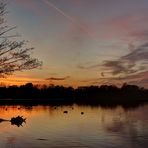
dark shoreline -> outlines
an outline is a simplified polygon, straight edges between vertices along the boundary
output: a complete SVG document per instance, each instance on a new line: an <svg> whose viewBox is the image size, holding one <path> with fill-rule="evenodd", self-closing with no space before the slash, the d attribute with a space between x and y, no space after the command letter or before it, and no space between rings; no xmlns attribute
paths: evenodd
<svg viewBox="0 0 148 148"><path fill-rule="evenodd" d="M140 104L144 104L148 102L148 91L147 89L138 87L139 86L125 84L120 88L117 87L113 85L90 86L83 87L79 87L75 89L71 87L57 86L46 86L42 88L39 88L35 86L34 87L32 83L28 83L25 85L18 86L0 87L0 105L18 105L50 105L65 105L72 104L89 105L93 106L97 105L110 106L115 106L119 105L126 106L134 106Z"/></svg>

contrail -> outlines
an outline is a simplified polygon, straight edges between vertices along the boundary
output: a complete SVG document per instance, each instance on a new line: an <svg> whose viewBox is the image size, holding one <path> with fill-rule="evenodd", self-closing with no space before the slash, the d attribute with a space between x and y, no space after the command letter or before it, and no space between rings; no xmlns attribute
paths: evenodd
<svg viewBox="0 0 148 148"><path fill-rule="evenodd" d="M76 23L74 19L68 15L63 11L57 7L52 3L47 0L41 0L49 6L53 8L62 15L73 23Z"/></svg>
<svg viewBox="0 0 148 148"><path fill-rule="evenodd" d="M95 38L96 40L97 38L97 36L93 33L89 31L86 27L82 25L77 21L71 17L71 16L67 14L62 10L48 0L41 0L48 5L48 6L53 8L59 13L63 16L68 20L78 27L79 28L83 30L83 32L87 33L88 35Z"/></svg>

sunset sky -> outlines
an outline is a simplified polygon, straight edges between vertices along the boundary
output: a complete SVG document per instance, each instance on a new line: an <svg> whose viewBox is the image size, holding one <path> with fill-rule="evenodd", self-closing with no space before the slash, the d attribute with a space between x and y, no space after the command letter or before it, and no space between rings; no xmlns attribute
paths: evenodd
<svg viewBox="0 0 148 148"><path fill-rule="evenodd" d="M114 84L119 85L125 82L138 85L143 86L148 88L148 0L8 0L8 8L9 13L7 16L7 21L10 26L17 26L16 32L22 35L19 39L24 39L29 41L28 46L35 47L35 49L32 56L37 58L43 62L43 68L29 71L18 72L6 79L1 79L1 82L12 84L22 84L28 82L32 82L36 84L55 84L69 86L79 86L109 84Z"/></svg>

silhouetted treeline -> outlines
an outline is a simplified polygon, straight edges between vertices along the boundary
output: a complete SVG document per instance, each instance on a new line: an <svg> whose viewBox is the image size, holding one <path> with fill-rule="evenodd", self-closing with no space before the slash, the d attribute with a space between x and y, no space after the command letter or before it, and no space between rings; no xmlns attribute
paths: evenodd
<svg viewBox="0 0 148 148"><path fill-rule="evenodd" d="M41 88L35 86L34 87L32 83L27 83L26 85L16 86L2 87L1 85L0 90L0 103L5 102L7 103L12 102L18 102L23 103L23 102L40 104L49 103L55 102L61 104L67 103L88 104L98 104L100 103L105 104L109 103L110 104L116 104L120 103L121 104L126 103L147 102L148 100L148 90L144 88L139 87L135 85L133 85L123 84L123 86L119 88L119 87L112 85L91 86L83 87L79 87L75 89L71 87L57 86L45 86Z"/></svg>

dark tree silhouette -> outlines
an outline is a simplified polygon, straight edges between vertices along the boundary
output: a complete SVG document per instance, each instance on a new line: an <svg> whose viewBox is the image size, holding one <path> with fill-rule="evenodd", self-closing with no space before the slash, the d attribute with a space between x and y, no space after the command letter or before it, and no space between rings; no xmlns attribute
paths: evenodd
<svg viewBox="0 0 148 148"><path fill-rule="evenodd" d="M34 48L30 48L26 47L26 45L27 41L16 41L16 37L17 39L18 35L10 35L11 31L15 29L17 27L9 27L7 24L5 19L7 11L6 7L7 5L5 2L1 1L0 4L0 77L4 77L8 75L12 74L17 71L28 70L36 68L41 66L42 64L43 63L37 60L39 59L33 58L30 56L31 52Z"/></svg>

